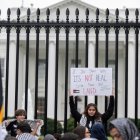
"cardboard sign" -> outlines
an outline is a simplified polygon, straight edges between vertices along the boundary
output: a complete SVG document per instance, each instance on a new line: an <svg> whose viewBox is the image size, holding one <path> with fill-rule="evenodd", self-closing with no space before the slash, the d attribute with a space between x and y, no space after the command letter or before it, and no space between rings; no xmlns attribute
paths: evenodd
<svg viewBox="0 0 140 140"><path fill-rule="evenodd" d="M99 95L104 95L108 96L112 94L112 68L71 68L71 94L74 96L89 96L96 95L101 96Z"/></svg>

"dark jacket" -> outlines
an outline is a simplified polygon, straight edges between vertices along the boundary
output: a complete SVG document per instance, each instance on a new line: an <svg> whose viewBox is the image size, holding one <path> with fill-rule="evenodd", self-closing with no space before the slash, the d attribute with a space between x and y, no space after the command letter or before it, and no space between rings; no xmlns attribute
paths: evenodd
<svg viewBox="0 0 140 140"><path fill-rule="evenodd" d="M104 127L102 123L100 122L98 122L92 126L91 133L91 137L94 138L98 139L99 140L107 140L107 139Z"/></svg>
<svg viewBox="0 0 140 140"><path fill-rule="evenodd" d="M17 120L15 120L11 122L10 123L6 128L6 129L10 134L10 135L15 137L17 134L17 132L16 134L18 124Z"/></svg>
<svg viewBox="0 0 140 140"><path fill-rule="evenodd" d="M103 123L106 123L109 118L113 115L114 105L114 96L110 96L110 101L107 111L105 113L101 114L101 119ZM70 103L70 110L73 118L79 123L82 116L82 114L81 114L77 111L76 106L73 99L73 96L70 96L69 105ZM87 117L87 122L92 121L94 121L94 115L92 118L91 117L89 121Z"/></svg>

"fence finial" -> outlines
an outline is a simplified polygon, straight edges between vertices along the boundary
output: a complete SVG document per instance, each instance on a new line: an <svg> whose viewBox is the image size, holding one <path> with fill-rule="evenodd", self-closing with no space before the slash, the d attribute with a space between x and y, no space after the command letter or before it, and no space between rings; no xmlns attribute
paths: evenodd
<svg viewBox="0 0 140 140"><path fill-rule="evenodd" d="M59 8L57 8L56 13L57 17L58 16L60 15L60 11Z"/></svg>
<svg viewBox="0 0 140 140"><path fill-rule="evenodd" d="M9 7L7 10L7 21L11 21L10 20L11 11Z"/></svg>
<svg viewBox="0 0 140 140"><path fill-rule="evenodd" d="M86 22L88 22L89 18L89 9L87 7L85 12L86 16Z"/></svg>
<svg viewBox="0 0 140 140"><path fill-rule="evenodd" d="M60 11L59 8L57 8L56 13L57 18L57 22L59 22Z"/></svg>
<svg viewBox="0 0 140 140"><path fill-rule="evenodd" d="M139 11L140 10L136 9L135 14L137 16L139 16Z"/></svg>
<svg viewBox="0 0 140 140"><path fill-rule="evenodd" d="M29 7L27 10L27 19L28 23L30 19L30 12L31 14L30 9Z"/></svg>
<svg viewBox="0 0 140 140"><path fill-rule="evenodd" d="M37 16L37 21L39 22L40 11L39 7L36 12Z"/></svg>
<svg viewBox="0 0 140 140"><path fill-rule="evenodd" d="M96 16L99 16L99 9L97 7L96 12Z"/></svg>
<svg viewBox="0 0 140 140"><path fill-rule="evenodd" d="M128 7L125 11L125 15L128 16L129 16L129 12Z"/></svg>
<svg viewBox="0 0 140 140"><path fill-rule="evenodd" d="M98 22L99 18L99 9L97 7L96 12L96 22Z"/></svg>
<svg viewBox="0 0 140 140"><path fill-rule="evenodd" d="M10 16L11 15L11 11L9 7L7 11L7 16Z"/></svg>
<svg viewBox="0 0 140 140"><path fill-rule="evenodd" d="M69 13L69 8L67 8L66 11L66 21L69 21L69 17L70 11Z"/></svg>
<svg viewBox="0 0 140 140"><path fill-rule="evenodd" d="M138 18L139 14L139 10L137 8L135 12L136 18L137 23L139 19Z"/></svg>
<svg viewBox="0 0 140 140"><path fill-rule="evenodd" d="M20 16L20 9L18 7L17 12L17 16Z"/></svg>
<svg viewBox="0 0 140 140"><path fill-rule="evenodd" d="M106 12L106 16L109 16L109 9L107 7Z"/></svg>
<svg viewBox="0 0 140 140"><path fill-rule="evenodd" d="M17 12L17 22L21 21L20 20L20 9L18 7Z"/></svg>
<svg viewBox="0 0 140 140"><path fill-rule="evenodd" d="M119 9L117 8L115 12L115 15L118 16L119 16Z"/></svg>
<svg viewBox="0 0 140 140"><path fill-rule="evenodd" d="M30 8L28 8L27 11L27 16L30 16L31 12L30 13Z"/></svg>
<svg viewBox="0 0 140 140"><path fill-rule="evenodd" d="M126 22L128 22L128 20L129 12L128 7L125 11L126 18Z"/></svg>
<svg viewBox="0 0 140 140"><path fill-rule="evenodd" d="M51 9L47 8L46 13L47 16L50 16L50 10Z"/></svg>
<svg viewBox="0 0 140 140"><path fill-rule="evenodd" d="M40 17L40 9L38 8L36 13L38 17L39 15Z"/></svg>
<svg viewBox="0 0 140 140"><path fill-rule="evenodd" d="M86 16L89 16L89 10L90 9L86 8L86 13L85 11Z"/></svg>
<svg viewBox="0 0 140 140"><path fill-rule="evenodd" d="M77 7L75 12L76 18L76 22L80 21L79 20L79 9Z"/></svg>
<svg viewBox="0 0 140 140"><path fill-rule="evenodd" d="M119 18L119 9L117 8L115 12L116 18L116 22L118 22Z"/></svg>
<svg viewBox="0 0 140 140"><path fill-rule="evenodd" d="M66 11L66 15L69 16L70 12L69 13L69 8L67 8Z"/></svg>
<svg viewBox="0 0 140 140"><path fill-rule="evenodd" d="M47 18L47 22L49 22L50 10L48 7L46 11Z"/></svg>
<svg viewBox="0 0 140 140"><path fill-rule="evenodd" d="M106 12L106 20L108 23L109 18L108 20L109 14L109 9L107 7Z"/></svg>
<svg viewBox="0 0 140 140"><path fill-rule="evenodd" d="M76 16L79 16L79 9L77 7L75 12Z"/></svg>

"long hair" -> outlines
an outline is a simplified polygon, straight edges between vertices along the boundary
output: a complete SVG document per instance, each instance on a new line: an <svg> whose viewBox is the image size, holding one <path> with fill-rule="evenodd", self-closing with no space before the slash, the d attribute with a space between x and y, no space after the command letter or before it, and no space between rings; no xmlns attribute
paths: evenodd
<svg viewBox="0 0 140 140"><path fill-rule="evenodd" d="M101 118L101 113L98 112L97 105L92 103L89 103L86 107L84 113L83 113L86 117L90 117L88 113L88 110L91 106L95 108L96 112L95 113L94 118L98 120L99 119Z"/></svg>
<svg viewBox="0 0 140 140"><path fill-rule="evenodd" d="M74 133L78 135L81 139L85 138L85 135L86 127L82 126L77 126L73 131Z"/></svg>

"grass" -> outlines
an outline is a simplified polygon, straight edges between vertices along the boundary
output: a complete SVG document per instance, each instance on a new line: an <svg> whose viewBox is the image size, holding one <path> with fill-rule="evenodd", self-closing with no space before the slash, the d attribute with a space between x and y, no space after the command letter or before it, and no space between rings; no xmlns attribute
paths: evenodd
<svg viewBox="0 0 140 140"><path fill-rule="evenodd" d="M110 137L108 137L108 140L112 140L112 138Z"/></svg>

